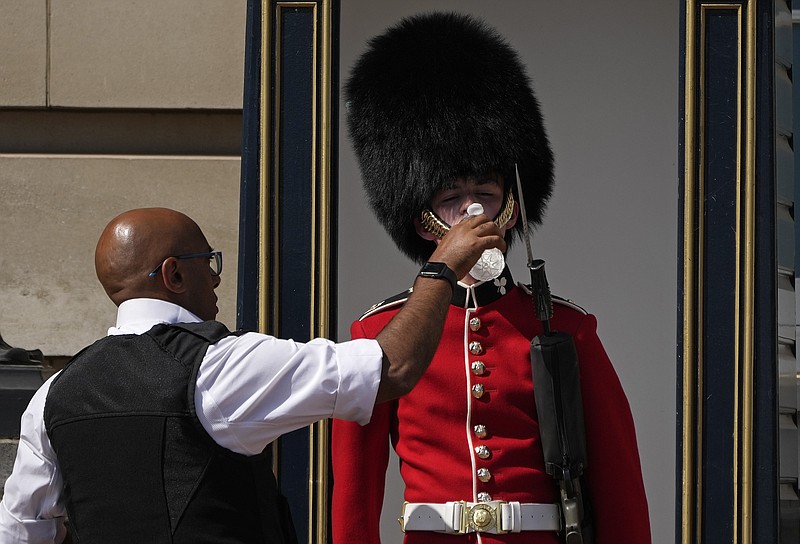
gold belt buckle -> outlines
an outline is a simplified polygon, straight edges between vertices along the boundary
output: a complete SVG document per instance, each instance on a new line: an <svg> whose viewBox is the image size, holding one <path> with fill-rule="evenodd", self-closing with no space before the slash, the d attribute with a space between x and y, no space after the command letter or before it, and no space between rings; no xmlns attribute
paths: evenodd
<svg viewBox="0 0 800 544"><path fill-rule="evenodd" d="M506 501L498 500L473 504L460 501L462 505L462 516L459 534L475 532L482 533L505 534L507 531L502 530L500 526L501 508Z"/></svg>

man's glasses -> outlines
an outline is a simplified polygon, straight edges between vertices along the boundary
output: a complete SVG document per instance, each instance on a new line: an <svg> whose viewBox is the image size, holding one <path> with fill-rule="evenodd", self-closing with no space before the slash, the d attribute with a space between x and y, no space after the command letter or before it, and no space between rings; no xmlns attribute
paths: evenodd
<svg viewBox="0 0 800 544"><path fill-rule="evenodd" d="M210 251L212 252L195 253L175 256L171 256L177 259L182 259L205 258L209 259L209 263L210 271L212 276L219 276L222 271L222 251ZM148 277L153 277L157 276L159 271L168 257L152 271L148 275Z"/></svg>

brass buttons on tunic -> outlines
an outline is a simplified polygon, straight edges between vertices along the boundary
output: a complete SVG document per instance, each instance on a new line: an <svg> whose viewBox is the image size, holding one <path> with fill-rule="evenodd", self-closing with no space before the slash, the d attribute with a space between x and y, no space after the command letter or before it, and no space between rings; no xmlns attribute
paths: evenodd
<svg viewBox="0 0 800 544"><path fill-rule="evenodd" d="M485 492L479 492L477 496L479 502L489 502L493 499L492 498L490 494Z"/></svg>
<svg viewBox="0 0 800 544"><path fill-rule="evenodd" d="M473 361L470 365L471 372L476 376L482 376L486 371L485 363L481 361ZM482 444L474 448L475 454L481 459L488 459L491 455L491 451L487 446ZM492 477L491 472L486 468L481 468L477 470L477 476L480 482L486 483L490 481ZM485 388L483 384L475 384L471 386L471 393L474 398L479 399L485 395ZM485 352L481 343L477 341L473 341L469 343L469 350L472 355L480 355ZM486 437L488 433L485 425L478 424L473 426L473 432L477 438L482 439ZM481 320L477 317L471 317L468 323L470 330L474 332L479 330L482 325ZM492 500L488 493L480 492L477 497L479 502L487 502Z"/></svg>
<svg viewBox="0 0 800 544"><path fill-rule="evenodd" d="M469 326L470 330L474 332L479 330L481 326L481 322L479 318L475 317L474 317L469 320Z"/></svg>

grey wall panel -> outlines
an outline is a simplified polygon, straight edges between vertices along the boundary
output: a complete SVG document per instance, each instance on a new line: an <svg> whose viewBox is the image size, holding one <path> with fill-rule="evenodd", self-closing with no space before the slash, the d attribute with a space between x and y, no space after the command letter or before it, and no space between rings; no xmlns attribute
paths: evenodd
<svg viewBox="0 0 800 544"><path fill-rule="evenodd" d="M4 106L39 107L46 105L47 87L46 83L47 61L47 0L30 0L22 2L3 2L0 6L0 103Z"/></svg>
<svg viewBox="0 0 800 544"><path fill-rule="evenodd" d="M101 0L61 0L49 3L49 105L64 107L240 109L242 105L243 58L246 2L206 0L135 0L124 2L105 2Z"/></svg>
<svg viewBox="0 0 800 544"><path fill-rule="evenodd" d="M71 355L103 335L115 321L116 310L97 280L94 271L94 249L102 229L118 213L135 207L162 206L180 210L197 221L214 247L224 251L225 267L218 292L220 313L218 319L230 327L235 327L235 299L236 291L239 157L228 158L53 155L0 155L0 230L3 249L0 253L0 297L3 301L0 317L0 332L11 345L42 349L45 355Z"/></svg>

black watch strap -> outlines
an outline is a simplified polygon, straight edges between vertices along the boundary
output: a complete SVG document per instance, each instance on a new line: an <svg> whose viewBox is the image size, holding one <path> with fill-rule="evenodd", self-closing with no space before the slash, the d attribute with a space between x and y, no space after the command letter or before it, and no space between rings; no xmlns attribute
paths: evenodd
<svg viewBox="0 0 800 544"><path fill-rule="evenodd" d="M419 277L447 280L451 285L454 291L458 280L454 272L444 262L428 262L423 265L418 274Z"/></svg>

